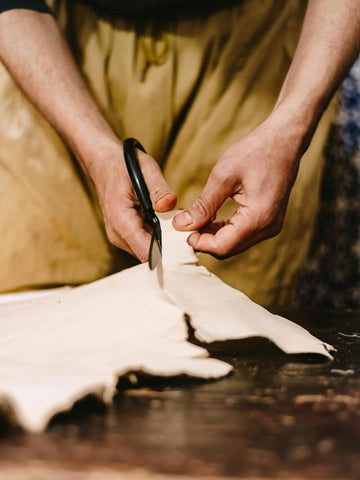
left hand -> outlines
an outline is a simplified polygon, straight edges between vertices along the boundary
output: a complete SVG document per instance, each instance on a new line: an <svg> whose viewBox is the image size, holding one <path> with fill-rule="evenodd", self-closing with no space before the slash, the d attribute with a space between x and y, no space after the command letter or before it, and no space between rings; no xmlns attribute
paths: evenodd
<svg viewBox="0 0 360 480"><path fill-rule="evenodd" d="M296 177L300 158L304 149L302 132L297 129L269 117L266 121L245 137L232 145L224 152L211 172L204 190L192 205L176 216L172 222L177 230L188 231L202 229L190 236L188 242L197 251L209 253L218 258L226 258L245 250L251 246L280 232L284 219L291 189ZM228 197L239 203L239 208L230 220L216 219L216 212Z"/></svg>

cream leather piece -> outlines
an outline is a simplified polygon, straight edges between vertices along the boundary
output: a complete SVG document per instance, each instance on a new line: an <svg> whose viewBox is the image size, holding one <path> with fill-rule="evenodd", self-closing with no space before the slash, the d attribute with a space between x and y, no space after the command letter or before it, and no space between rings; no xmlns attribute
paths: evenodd
<svg viewBox="0 0 360 480"><path fill-rule="evenodd" d="M0 404L11 405L18 422L28 430L37 431L44 429L52 415L71 407L75 401L90 393L96 394L106 402L110 401L119 376L132 371L139 371L167 377L183 374L193 377L211 379L224 377L233 369L227 363L208 357L207 349L188 343L187 318L195 331L195 337L204 342L260 336L269 338L287 353L307 352L320 354L330 358L330 347L314 337L305 330L283 318L273 315L251 301L242 293L229 287L203 267L197 265L197 257L187 242L188 233L175 231L172 226L173 212L161 215L164 251L162 265L154 271L150 271L147 264L141 264L87 285L71 289L61 289L43 297L14 302L0 304Z"/></svg>

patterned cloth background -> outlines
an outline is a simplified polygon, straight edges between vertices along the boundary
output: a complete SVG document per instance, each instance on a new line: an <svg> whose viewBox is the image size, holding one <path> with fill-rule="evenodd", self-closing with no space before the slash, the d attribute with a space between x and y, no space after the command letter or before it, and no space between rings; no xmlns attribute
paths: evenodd
<svg viewBox="0 0 360 480"><path fill-rule="evenodd" d="M321 192L321 204L317 222L316 230L305 267L300 277L298 288L298 305L312 307L337 307L360 308L360 57L356 62L342 86L340 93L340 110L331 131L325 153L325 164Z"/></svg>

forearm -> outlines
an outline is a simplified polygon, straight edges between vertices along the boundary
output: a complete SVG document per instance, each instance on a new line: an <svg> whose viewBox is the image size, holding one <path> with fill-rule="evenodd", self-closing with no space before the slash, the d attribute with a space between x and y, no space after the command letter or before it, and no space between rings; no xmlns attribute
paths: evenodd
<svg viewBox="0 0 360 480"><path fill-rule="evenodd" d="M301 34L294 58L282 88L274 110L274 115L279 114L291 123L298 126L298 131L303 137L303 148L306 149L319 119L335 91L339 86L358 54L360 42L360 0L309 0L306 14Z"/></svg>
<svg viewBox="0 0 360 480"><path fill-rule="evenodd" d="M111 243L144 261L148 258L150 235L144 226L123 158L122 145L103 117L92 98L62 37L55 21L50 15L21 9L3 12L0 16L0 57L16 81L30 99L62 136L71 148L85 171L94 181L103 213L106 232ZM163 178L160 168L153 158L141 152L139 156L142 171L155 209L159 211L166 211L175 207L176 199Z"/></svg>
<svg viewBox="0 0 360 480"><path fill-rule="evenodd" d="M0 15L0 55L2 60L15 80L29 98L67 142L86 172L91 173L96 170L98 160L94 161L94 152L102 152L106 158L107 150L111 151L112 146L117 147L119 142L96 106L82 78L55 21L51 15L43 14L33 11L19 9L7 11Z"/></svg>
<svg viewBox="0 0 360 480"><path fill-rule="evenodd" d="M359 48L360 14L360 0L309 0L306 16L295 55L273 111L258 127L226 150L215 165L203 190L193 204L175 217L174 224L177 229L188 231L202 229L189 237L189 243L198 251L211 253L217 257L226 257L239 253L253 245L280 232L284 219L291 189L296 177L300 158L308 146L316 126L331 97L355 59ZM229 220L214 219L219 208L228 197L240 205L234 215Z"/></svg>

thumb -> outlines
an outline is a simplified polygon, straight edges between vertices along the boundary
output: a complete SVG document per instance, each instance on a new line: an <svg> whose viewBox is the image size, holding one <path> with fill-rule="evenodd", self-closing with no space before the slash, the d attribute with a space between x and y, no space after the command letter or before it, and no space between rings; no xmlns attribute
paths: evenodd
<svg viewBox="0 0 360 480"><path fill-rule="evenodd" d="M233 191L233 185L225 178L220 181L212 172L204 189L192 205L174 217L173 223L175 228L179 230L198 230L207 224L216 216L216 212L228 197L232 195Z"/></svg>
<svg viewBox="0 0 360 480"><path fill-rule="evenodd" d="M163 176L160 167L154 159L148 155L141 152L139 152L139 157L145 181L148 187L150 196L154 210L161 212L165 212L175 208L177 197L168 185Z"/></svg>

